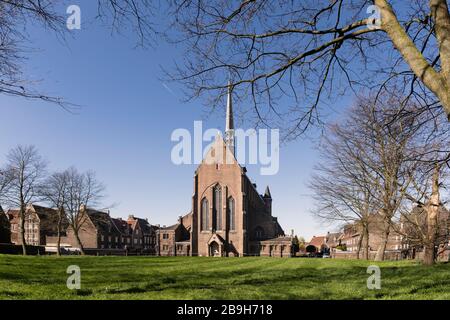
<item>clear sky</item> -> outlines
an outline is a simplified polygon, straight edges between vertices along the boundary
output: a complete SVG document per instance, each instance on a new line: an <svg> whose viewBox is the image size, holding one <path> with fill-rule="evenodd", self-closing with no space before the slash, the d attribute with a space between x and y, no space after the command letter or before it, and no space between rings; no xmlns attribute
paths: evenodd
<svg viewBox="0 0 450 320"><path fill-rule="evenodd" d="M38 87L47 93L60 96L83 107L77 114L71 114L54 105L37 101L30 101L0 95L1 122L0 129L0 164L9 149L19 144L36 146L44 157L50 162L50 170L62 170L72 165L82 170L92 169L107 188L106 206L113 205L111 215L115 217L126 217L130 214L148 218L151 223L165 225L174 224L178 216L190 211L195 165L174 166L170 157L174 143L169 140L173 129L184 128L193 131L194 120L204 120L204 127L224 129L225 121L225 105L222 113L209 114L202 106L202 100L186 104L179 101L183 98L181 89L174 84L161 82L162 73L160 66L170 67L182 53L181 49L164 43L148 49L135 49L136 37L124 29L121 35L112 35L109 29L93 23L90 19L95 13L94 7L89 7L83 0L81 30L73 31L64 43L49 32L35 27L30 30L31 47L39 49L30 51L24 69L29 78L40 80ZM317 160L314 143L306 138L282 146L280 157L280 171L274 176L260 176L258 166L248 166L248 175L258 186L258 190L263 193L266 185L270 185L273 201L273 214L277 216L286 233L293 229L295 233L308 239L312 236L325 233L329 228L321 225L309 214L312 204L307 186L312 167ZM339 110L348 105L349 101L337 101L335 108Z"/></svg>

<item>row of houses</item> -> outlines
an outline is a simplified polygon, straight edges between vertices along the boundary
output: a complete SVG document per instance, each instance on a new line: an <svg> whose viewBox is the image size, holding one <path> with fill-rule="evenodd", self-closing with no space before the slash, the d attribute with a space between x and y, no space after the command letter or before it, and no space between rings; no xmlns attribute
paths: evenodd
<svg viewBox="0 0 450 320"><path fill-rule="evenodd" d="M81 226L78 231L78 239L72 227L65 218L62 222L60 243L63 250L76 252L80 250L80 242L85 250L98 253L146 254L153 255L160 254L160 240L165 242L170 232L167 228L150 224L148 220L131 215L126 219L111 217L109 212L102 211L83 207L80 211ZM56 251L57 241L58 212L54 209L30 203L26 208L24 230L25 243L28 245L45 246L47 252ZM20 235L21 221L18 209L10 209L5 212L0 206L0 243L10 243L18 245L23 243Z"/></svg>
<svg viewBox="0 0 450 320"><path fill-rule="evenodd" d="M423 252L423 244L421 240L421 233L426 234L426 213L423 207L417 205L409 215L403 215L398 223L392 223L386 245L385 256L389 259L397 260L402 259L421 259ZM360 223L354 223L346 224L339 232L329 232L323 236L315 236L305 245L305 252L314 253L328 254L335 258L355 258L358 251L361 257L365 255L364 236L364 231ZM438 258L444 261L449 261L450 255L450 213L446 208L441 207L439 214L438 230L436 236L436 247ZM383 219L379 214L375 214L369 218L368 227L368 249L369 257L373 259L383 240Z"/></svg>

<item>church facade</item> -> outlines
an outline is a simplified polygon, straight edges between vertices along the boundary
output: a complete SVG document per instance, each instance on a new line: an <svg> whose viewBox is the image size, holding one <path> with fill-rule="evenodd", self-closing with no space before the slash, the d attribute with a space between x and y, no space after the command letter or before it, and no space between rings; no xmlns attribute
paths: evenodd
<svg viewBox="0 0 450 320"><path fill-rule="evenodd" d="M228 94L225 139L218 135L202 163L198 166L194 176L194 190L192 198L192 211L180 217L175 225L159 228L157 238L157 254L162 255L223 256L269 256L290 257L292 249L292 237L287 237L277 220L272 214L272 197L268 186L263 194L259 194L255 186L246 174L246 168L239 164L234 155L234 132L231 90Z"/></svg>

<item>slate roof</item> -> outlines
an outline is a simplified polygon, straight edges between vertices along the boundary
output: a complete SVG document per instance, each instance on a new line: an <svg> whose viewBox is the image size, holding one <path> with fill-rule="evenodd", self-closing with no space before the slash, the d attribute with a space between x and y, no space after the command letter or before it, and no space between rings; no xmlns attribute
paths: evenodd
<svg viewBox="0 0 450 320"><path fill-rule="evenodd" d="M85 212L98 231L102 233L120 233L119 230L108 213L89 208L87 208Z"/></svg>
<svg viewBox="0 0 450 320"><path fill-rule="evenodd" d="M111 218L112 221L121 234L125 235L129 235L131 232L131 227L128 223L128 222L120 218Z"/></svg>

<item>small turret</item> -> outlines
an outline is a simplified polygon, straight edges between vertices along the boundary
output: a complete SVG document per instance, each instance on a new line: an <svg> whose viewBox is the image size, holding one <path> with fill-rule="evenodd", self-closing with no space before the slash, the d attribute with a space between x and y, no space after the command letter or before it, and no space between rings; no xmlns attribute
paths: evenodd
<svg viewBox="0 0 450 320"><path fill-rule="evenodd" d="M235 145L234 124L233 114L232 101L232 86L230 81L228 84L227 105L226 108L226 115L225 136L225 142L228 148L232 153L234 156L235 154Z"/></svg>
<svg viewBox="0 0 450 320"><path fill-rule="evenodd" d="M263 197L265 204L267 210L269 214L272 214L272 199L270 191L269 186L267 186Z"/></svg>

